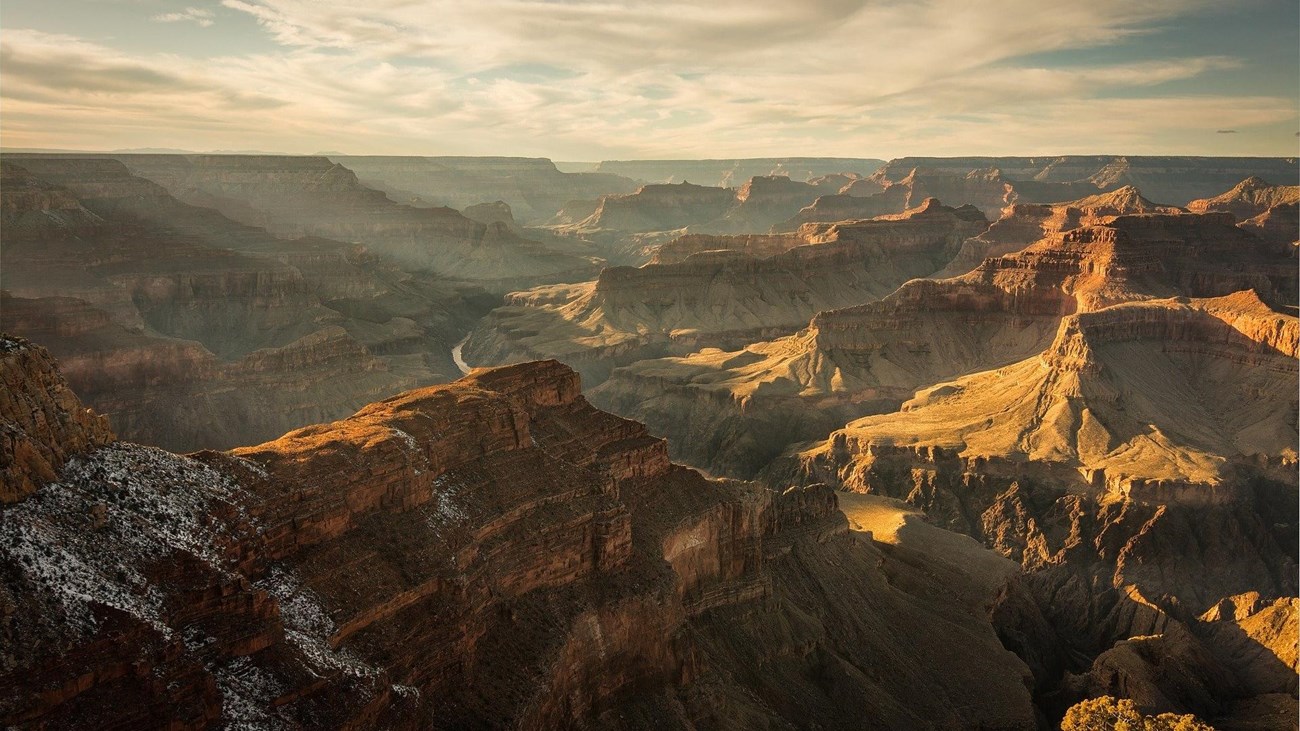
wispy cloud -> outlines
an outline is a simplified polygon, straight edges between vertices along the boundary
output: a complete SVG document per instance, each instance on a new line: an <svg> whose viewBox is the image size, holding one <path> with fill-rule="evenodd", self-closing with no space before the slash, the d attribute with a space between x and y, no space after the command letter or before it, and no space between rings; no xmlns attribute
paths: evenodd
<svg viewBox="0 0 1300 731"><path fill-rule="evenodd" d="M183 11L158 14L151 17L152 21L164 23L192 22L202 27L210 27L215 23L213 11L194 7L187 7Z"/></svg>
<svg viewBox="0 0 1300 731"><path fill-rule="evenodd" d="M1108 63L1043 63L1044 54L1134 43L1156 26L1204 6L1208 0L1069 0L1049 4L1028 0L898 2L749 0L643 3L626 0L480 0L473 2L390 0L222 0L223 7L251 19L273 50L207 58L135 53L128 48L11 29L1 39L7 144L86 146L74 141L100 119L106 146L249 147L303 151L329 148L381 153L538 154L572 158L699 155L826 154L867 155L1080 152L1163 152L1195 150L1211 130L1285 124L1288 136L1297 117L1294 99L1255 94L1152 92L1159 88L1239 69L1240 60L1227 55L1194 55ZM191 8L164 16L168 22L214 20L211 11Z"/></svg>

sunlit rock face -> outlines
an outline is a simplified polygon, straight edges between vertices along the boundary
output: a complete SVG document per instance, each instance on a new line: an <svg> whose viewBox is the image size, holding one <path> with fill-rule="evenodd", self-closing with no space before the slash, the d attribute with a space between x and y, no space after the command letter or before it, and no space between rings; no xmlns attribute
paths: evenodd
<svg viewBox="0 0 1300 731"><path fill-rule="evenodd" d="M647 423L653 431L668 438L676 458L720 474L749 477L795 442L820 438L853 418L894 410L921 388L972 372L1005 366L1041 352L1053 341L1062 317L1118 303L1176 295L1210 297L1253 288L1278 308L1295 301L1295 261L1291 253L1240 230L1226 214L1195 215L1162 213L1103 217L1101 223L1051 235L1014 254L990 258L968 274L947 280L912 280L879 301L817 313L801 331L782 338L753 342L741 348L703 349L687 355L638 362L615 370L592 394L601 406ZM1068 205L1057 213L1083 210Z"/></svg>
<svg viewBox="0 0 1300 731"><path fill-rule="evenodd" d="M1238 219L1240 227L1260 237L1280 244L1295 243L1300 237L1300 186L1290 185L1272 185L1258 177L1253 176L1244 180L1229 190L1217 196L1193 201L1187 205L1189 209L1198 212L1229 212Z"/></svg>
<svg viewBox="0 0 1300 731"><path fill-rule="evenodd" d="M39 346L5 339L0 369L28 398L17 411L0 401L3 427L69 459L4 509L0 529L0 580L12 622L0 672L0 720L13 727L154 726L201 729L222 726L427 728L431 726L687 728L726 725L741 717L754 724L852 726L864 718L898 728L1036 728L1024 664L1000 646L985 609L1006 580L1005 571L947 584L848 526L832 491L820 486L777 492L750 484L710 480L668 461L663 443L635 423L595 410L582 398L576 373L553 361L482 371L453 384L409 392L374 404L345 420L302 429L257 446L185 457L99 436L87 444L76 429L42 430L25 421L27 406L49 404L50 413L80 412ZM6 461L18 471L44 468L34 463Z"/></svg>
<svg viewBox="0 0 1300 731"><path fill-rule="evenodd" d="M602 381L613 367L652 357L688 353L703 347L739 347L754 340L797 331L817 311L879 298L911 278L930 274L949 260L963 241L986 228L988 222L974 208L948 208L931 199L921 206L893 219L808 225L792 236L688 236L665 244L656 262L640 267L607 267L596 282L582 286L541 288L512 295L472 333L464 351L471 364L494 364L541 358L557 358L579 370L591 385Z"/></svg>
<svg viewBox="0 0 1300 731"><path fill-rule="evenodd" d="M1023 361L922 389L897 412L858 419L815 446L793 452L770 472L906 499L944 526L966 533L1022 564L1036 609L1012 601L998 610L1004 638L1033 666L1046 706L1059 712L1075 700L1123 689L1146 709L1233 718L1238 705L1294 698L1295 639L1281 636L1295 621L1296 511L1296 360L1300 329L1294 316L1274 312L1250 290L1219 298L1158 300L1121 304L1066 317L1048 349Z"/></svg>

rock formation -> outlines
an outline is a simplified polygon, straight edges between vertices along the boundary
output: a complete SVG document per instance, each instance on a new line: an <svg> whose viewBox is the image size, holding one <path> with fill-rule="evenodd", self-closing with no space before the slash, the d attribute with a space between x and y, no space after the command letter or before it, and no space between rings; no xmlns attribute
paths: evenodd
<svg viewBox="0 0 1300 731"><path fill-rule="evenodd" d="M1038 353L1049 345L1063 316L1128 301L1173 296L1213 297L1252 288L1277 307L1295 302L1296 278L1294 255L1240 230L1226 214L1150 214L1105 217L1106 222L1052 235L1014 254L988 259L974 271L956 279L910 281L880 301L818 313L801 333L732 350L702 350L687 356L640 362L616 370L592 394L600 406L645 422L653 432L667 437L676 458L722 475L751 476L791 443L819 437L854 417L894 410L919 388L971 372L1008 365Z"/></svg>
<svg viewBox="0 0 1300 731"><path fill-rule="evenodd" d="M634 423L595 410L581 397L576 374L553 361L479 372L457 383L409 392L369 406L349 419L299 430L257 447L185 457L123 442L71 458L53 481L0 510L0 586L8 619L0 659L0 721L12 728L267 727L312 728L545 727L694 728L716 726L1034 729L1025 665L1000 646L987 614L996 588L958 578L962 601L908 553L849 529L831 491L821 486L775 492L750 484L712 481L668 461L663 444ZM49 357L6 339L0 371L33 381L15 384L50 413L76 408L43 369ZM26 419L26 406L4 402L0 420L12 430ZM60 441L63 433L32 430L30 438Z"/></svg>
<svg viewBox="0 0 1300 731"><path fill-rule="evenodd" d="M1300 202L1300 185L1272 185L1253 175L1239 183L1230 190L1215 197L1195 200L1188 204L1188 209L1196 213L1215 212L1231 212L1239 220L1245 220L1258 215L1276 206Z"/></svg>
<svg viewBox="0 0 1300 731"><path fill-rule="evenodd" d="M1241 227L1265 239L1279 243L1295 243L1300 237L1300 186L1271 185L1260 178L1253 176L1244 180L1228 191L1215 197L1193 201L1187 205L1189 209L1198 212L1228 212L1236 216Z"/></svg>
<svg viewBox="0 0 1300 731"><path fill-rule="evenodd" d="M0 254L5 290L0 298L0 328L46 342L61 360L74 387L92 406L112 415L122 436L171 448L226 447L272 436L302 424L340 416L393 391L448 380L458 373L447 352L491 301L483 291L406 270L355 245L320 239L283 240L229 220L216 211L180 203L157 184L130 174L121 163L105 158L23 158L46 172L38 175L6 159L0 189L5 240Z"/></svg>
<svg viewBox="0 0 1300 731"><path fill-rule="evenodd" d="M589 233L606 231L641 232L674 231L695 224L707 223L721 216L735 204L736 192L730 188L708 187L683 182L678 184L658 184L642 186L633 194L602 197L596 209L588 218L577 224L576 229Z"/></svg>
<svg viewBox="0 0 1300 731"><path fill-rule="evenodd" d="M773 226L776 231L788 231L808 222L865 218L898 213L932 197L947 201L953 205L974 205L991 218L999 216L1003 209L1013 203L1054 202L1095 194L1099 187L1088 183L1076 184L1035 182L1031 184L1008 180L997 168L975 169L961 174L924 168L914 168L900 179L890 180L882 170L870 178L854 181L835 194L822 196L790 218Z"/></svg>
<svg viewBox="0 0 1300 731"><path fill-rule="evenodd" d="M1003 640L1034 668L1040 703L1050 715L1085 697L1122 694L1148 713L1179 712L1232 722L1251 717L1262 703L1295 707L1296 544L1297 347L1300 325L1294 317L1275 313L1250 291L1219 298L1159 300L1117 305L1064 318L1053 344L1037 357L921 390L896 413L862 418L775 468L845 488L906 499L941 525L968 533L1024 567L1023 585L1034 600L1008 599L996 611Z"/></svg>
<svg viewBox="0 0 1300 731"><path fill-rule="evenodd" d="M1015 203L1004 209L999 217L985 232L968 240L951 263L935 276L941 278L962 275L974 269L987 258L1014 253L1043 238L1080 227L1107 223L1115 216L1137 214L1178 214L1180 209L1156 204L1144 198L1136 188L1126 186L1110 192L1091 195L1071 202L1054 204Z"/></svg>
<svg viewBox="0 0 1300 731"><path fill-rule="evenodd" d="M882 297L906 280L931 273L948 261L962 241L984 229L988 222L973 208L950 209L932 200L894 219L807 225L795 236L688 237L665 245L661 263L605 269L595 284L548 287L510 295L505 306L492 312L471 335L463 353L470 364L496 364L554 357L581 371L589 383L600 383L614 366L670 354L684 354L703 347L739 347L753 340L796 331L814 312Z"/></svg>

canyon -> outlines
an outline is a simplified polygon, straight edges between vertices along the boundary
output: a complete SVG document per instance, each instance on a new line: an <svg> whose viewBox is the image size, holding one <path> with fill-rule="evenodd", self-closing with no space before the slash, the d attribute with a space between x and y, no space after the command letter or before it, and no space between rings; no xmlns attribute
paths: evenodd
<svg viewBox="0 0 1300 731"><path fill-rule="evenodd" d="M986 606L995 596L989 582L966 580L964 601L941 601L949 588L909 563L906 554L851 528L824 485L777 492L751 484L711 480L668 461L664 445L637 424L594 409L581 396L576 373L553 361L479 371L460 381L390 397L338 422L300 429L263 445L182 456L113 439L66 389L50 356L34 343L0 340L0 373L22 400L0 402L7 432L63 451L61 472L29 459L6 464L5 482L37 483L19 497L7 491L0 533L0 571L8 618L0 681L0 719L14 728L105 726L207 728L217 724L267 727L598 726L673 728L725 725L860 725L860 707L872 708L871 726L1035 728L1024 664L998 643ZM41 429L28 423L31 406L48 416Z"/></svg>
<svg viewBox="0 0 1300 731"><path fill-rule="evenodd" d="M878 301L819 312L798 333L752 343L738 349L715 347L680 356L640 361L614 370L591 395L601 406L647 423L653 432L667 436L677 458L719 474L750 478L791 444L821 436L851 419L895 409L919 388L963 374L1004 366L1039 352L1050 344L1062 317L1116 303L1171 296L1213 297L1251 289L1279 307L1294 303L1297 286L1294 253L1236 228L1230 214L1148 213L1101 217L1099 223L1046 236L1016 253L987 259L973 271L952 279L913 279ZM1059 214L1081 210L1073 204L1060 207ZM989 238L997 223L978 238Z"/></svg>
<svg viewBox="0 0 1300 731"><path fill-rule="evenodd" d="M604 161L581 165L518 157L5 153L0 177L0 725L17 728L1048 728L1115 711L1235 730L1294 728L1298 695L1300 358L1296 159L1095 156Z"/></svg>
<svg viewBox="0 0 1300 731"><path fill-rule="evenodd" d="M478 285L402 268L393 261L354 244L317 238L280 239L263 230L232 221L213 209L187 205L111 158L23 158L24 164L2 162L3 183L0 328L41 340L60 358L75 390L94 407L111 415L122 436L174 449L230 446L275 435L306 423L341 416L394 391L449 380L459 374L447 352L473 321L489 308L493 298Z"/></svg>
<svg viewBox="0 0 1300 731"><path fill-rule="evenodd" d="M907 280L934 272L949 260L964 240L988 227L986 219L972 207L948 208L933 199L895 218L806 225L795 235L719 236L689 235L664 244L654 261L641 267L607 267L593 284L543 287L509 295L506 305L491 312L471 334L463 353L470 364L512 362L555 357L576 368L592 386L604 380L614 366L671 354L684 354L703 347L727 347L797 330L817 311L882 297Z"/></svg>

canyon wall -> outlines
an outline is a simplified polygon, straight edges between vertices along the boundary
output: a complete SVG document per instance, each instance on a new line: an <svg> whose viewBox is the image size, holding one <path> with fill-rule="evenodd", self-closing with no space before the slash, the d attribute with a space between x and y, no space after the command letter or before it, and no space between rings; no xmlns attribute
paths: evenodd
<svg viewBox="0 0 1300 731"><path fill-rule="evenodd" d="M667 246L669 262L605 269L593 285L544 288L510 296L505 306L492 312L471 335L463 353L472 364L496 364L541 358L557 358L581 371L589 383L600 383L613 367L668 354L684 354L703 347L740 347L748 342L798 330L814 312L883 296L908 279L928 274L947 263L962 241L987 227L987 221L973 208L948 209L932 199L924 205L892 220L807 225L795 238L783 235L703 238L692 236ZM700 249L681 259L689 249Z"/></svg>
<svg viewBox="0 0 1300 731"><path fill-rule="evenodd" d="M487 310L493 299L479 288L404 269L357 245L316 238L285 240L228 219L215 210L187 205L112 159L43 157L34 159L40 175L6 159L0 189L5 243L0 252L5 288L0 297L0 328L46 342L64 363L73 386L84 399L113 418L121 436L174 449L229 446L269 437L305 423L341 416L393 391L448 380L458 372L448 353L475 318Z"/></svg>
<svg viewBox="0 0 1300 731"><path fill-rule="evenodd" d="M553 361L478 372L454 384L413 391L373 404L346 420L299 430L259 446L184 456L118 442L72 458L52 481L4 508L0 530L0 585L10 616L0 667L0 719L13 728L258 726L416 729L431 726L685 728L736 724L942 728L959 727L1036 728L1023 664L1000 646L986 613L942 603L944 587L848 528L831 490L818 486L775 492L751 484L711 481L667 461L664 445L637 424L595 410L580 396L577 374ZM25 392L75 412L37 346L7 340L0 361L4 373L32 380ZM76 441L73 432L28 432L33 439ZM15 429L27 410L6 408L0 418Z"/></svg>
<svg viewBox="0 0 1300 731"><path fill-rule="evenodd" d="M818 438L851 419L896 409L918 389L968 373L1005 366L1038 353L1051 344L1062 316L1121 302L1171 296L1214 297L1252 288L1279 309L1296 300L1294 254L1236 228L1227 214L1189 215L1164 213L1102 217L1099 223L1051 235L1014 254L990 258L968 274L949 280L910 280L880 301L818 312L799 333L730 350L703 350L689 355L643 361L615 369L592 394L601 406L647 423L652 431L668 438L676 458L719 474L750 477L794 442Z"/></svg>

